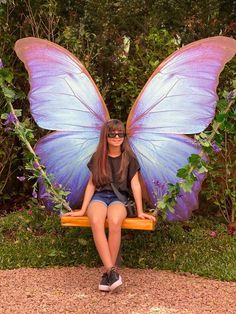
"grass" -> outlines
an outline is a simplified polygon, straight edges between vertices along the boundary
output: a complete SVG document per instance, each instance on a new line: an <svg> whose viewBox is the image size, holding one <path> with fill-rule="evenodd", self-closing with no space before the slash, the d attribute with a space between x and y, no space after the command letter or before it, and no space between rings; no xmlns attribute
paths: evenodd
<svg viewBox="0 0 236 314"><path fill-rule="evenodd" d="M135 268L149 268L196 274L205 277L226 281L236 281L236 235L228 235L226 226L220 218L196 216L186 223L175 222L171 223L159 222L154 232L146 231L123 230L122 248L123 266ZM27 267L70 266L85 265L89 267L101 266L101 263L94 245L90 228L69 228L61 227L59 217L54 215L49 215L38 209L32 208L12 213L0 218L0 269L9 269Z"/></svg>

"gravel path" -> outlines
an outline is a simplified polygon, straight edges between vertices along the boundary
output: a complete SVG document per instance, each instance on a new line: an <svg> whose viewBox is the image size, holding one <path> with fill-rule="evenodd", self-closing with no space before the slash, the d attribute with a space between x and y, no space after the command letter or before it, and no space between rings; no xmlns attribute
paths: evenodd
<svg viewBox="0 0 236 314"><path fill-rule="evenodd" d="M70 268L23 269L9 270L0 270L0 313L3 314L40 314L44 313L51 314L69 314L85 314L94 313L98 314L117 313L130 313L134 314L153 313L170 314L175 313L182 314L201 314L210 313L217 314L236 313L236 283L222 282L189 275L181 275L164 271L146 270L122 268L119 273L123 276L124 285L119 291L112 293L102 293L97 290L98 282L103 269L99 268L72 267Z"/></svg>

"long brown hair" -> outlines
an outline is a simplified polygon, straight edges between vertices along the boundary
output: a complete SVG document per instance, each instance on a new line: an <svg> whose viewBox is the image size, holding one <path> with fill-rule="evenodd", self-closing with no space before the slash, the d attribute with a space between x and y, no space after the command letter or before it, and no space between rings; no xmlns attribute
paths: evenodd
<svg viewBox="0 0 236 314"><path fill-rule="evenodd" d="M116 131L125 133L125 129L124 124L119 120L115 119L111 119L106 121L102 127L101 130L99 143L96 151L94 155L94 159L92 172L93 176L93 182L96 187L102 186L110 183L112 179L111 176L111 171L108 160L108 151L107 134ZM125 174L125 170L129 162L130 156L134 155L128 143L126 135L123 142L121 146L121 163L118 175L120 176L121 180L123 179Z"/></svg>

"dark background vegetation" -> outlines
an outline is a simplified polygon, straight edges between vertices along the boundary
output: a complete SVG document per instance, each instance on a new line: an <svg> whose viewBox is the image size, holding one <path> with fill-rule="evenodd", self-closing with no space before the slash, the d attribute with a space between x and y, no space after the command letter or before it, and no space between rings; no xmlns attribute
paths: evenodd
<svg viewBox="0 0 236 314"><path fill-rule="evenodd" d="M77 56L86 67L94 79L100 90L108 107L111 116L126 121L129 110L147 80L159 63L175 50L183 45L199 39L217 35L221 35L234 37L236 28L236 1L228 0L198 0L194 1L186 0L123 0L119 1L95 0L33 0L8 0L0 0L0 56L5 66L13 70L15 87L27 94L29 89L27 74L22 64L17 58L14 52L14 45L17 39L29 36L33 36L48 39L61 45ZM15 177L24 175L25 151L17 138L7 133L1 124L0 136L0 213L4 214L16 209L26 200L31 197L31 182L22 183ZM230 214L234 191L228 185L228 176L236 187L234 174L226 172L235 166L235 154L233 148L235 144L235 132L222 132L225 138L224 147L227 146L227 151L223 150L218 156L212 157L213 163L212 175L203 188L201 205L204 209L209 208L213 211L220 209ZM15 108L22 109L22 117L34 131L35 138L33 142L45 134L45 130L39 129L31 118L28 100L25 98L14 103ZM233 76L236 66L234 60L227 64L221 76L218 93L221 98L224 90L229 91L233 89ZM128 52L124 51L124 38L130 38L130 48ZM6 111L4 99L0 98L0 115ZM227 199L221 199L227 188L231 196Z"/></svg>

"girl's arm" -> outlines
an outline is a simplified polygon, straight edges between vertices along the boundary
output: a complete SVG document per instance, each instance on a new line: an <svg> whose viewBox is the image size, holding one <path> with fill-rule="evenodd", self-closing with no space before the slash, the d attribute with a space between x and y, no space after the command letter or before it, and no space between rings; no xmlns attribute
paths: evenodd
<svg viewBox="0 0 236 314"><path fill-rule="evenodd" d="M138 173L137 171L136 173L132 179L131 182L131 187L136 205L137 211L137 216L140 218L146 219L145 218L155 221L157 219L152 215L150 215L143 212L142 194L141 186L140 183Z"/></svg>
<svg viewBox="0 0 236 314"><path fill-rule="evenodd" d="M84 216L86 212L88 206L95 191L95 187L92 181L92 174L89 179L88 183L86 187L83 201L81 209L78 211L69 212L64 215L66 216Z"/></svg>

